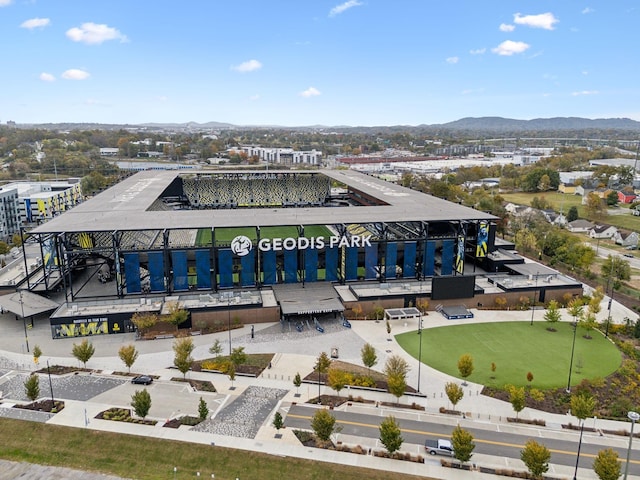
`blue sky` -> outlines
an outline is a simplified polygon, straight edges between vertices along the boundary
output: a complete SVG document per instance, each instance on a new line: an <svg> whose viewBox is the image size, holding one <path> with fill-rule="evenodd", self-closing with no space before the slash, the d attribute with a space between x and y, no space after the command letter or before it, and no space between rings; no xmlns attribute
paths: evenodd
<svg viewBox="0 0 640 480"><path fill-rule="evenodd" d="M244 125L411 125L443 123L465 117L496 116L523 119L571 116L594 118L628 117L640 121L640 91L637 30L640 23L640 4L635 0L556 1L450 0L181 0L0 0L0 40L3 62L0 80L0 120L22 123L65 122L125 123L215 121Z"/></svg>

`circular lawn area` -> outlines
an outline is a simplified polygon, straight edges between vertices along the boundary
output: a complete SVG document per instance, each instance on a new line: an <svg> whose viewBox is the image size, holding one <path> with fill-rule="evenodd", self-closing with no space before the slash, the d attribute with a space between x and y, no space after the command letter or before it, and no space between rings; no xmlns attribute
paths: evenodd
<svg viewBox="0 0 640 480"><path fill-rule="evenodd" d="M466 380L480 384L499 387L509 384L517 386L529 385L534 388L547 389L567 387L574 330L569 322L550 323L546 322L506 322L469 324L423 329L421 336L414 331L395 336L401 347L417 360L419 355L419 341L422 336L422 362L442 372L461 378L457 366L460 355L469 354L473 357L474 371ZM576 332L571 385L576 385L583 379L603 378L614 372L621 365L621 355L617 348L597 330L587 331L579 326ZM533 380L528 382L527 373L532 372ZM491 369L492 361L497 366L494 373ZM547 328L555 328L555 332L548 331ZM413 370L417 365L409 365Z"/></svg>

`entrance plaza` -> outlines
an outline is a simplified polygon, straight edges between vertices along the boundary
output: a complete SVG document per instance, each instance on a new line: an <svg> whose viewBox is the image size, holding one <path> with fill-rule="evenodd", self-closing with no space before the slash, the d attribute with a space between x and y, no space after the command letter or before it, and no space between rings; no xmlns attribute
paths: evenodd
<svg viewBox="0 0 640 480"><path fill-rule="evenodd" d="M521 418L543 419L548 423L545 430L506 423L506 417L514 415L511 404L478 394L483 386L470 383L465 388L465 396L457 407L467 414L465 418L450 418L438 413L439 408L448 404L442 393L446 382L459 381L425 365L418 369L417 361L398 346L393 335L417 330L419 318L405 318L392 322L392 340L388 340L384 321L364 320L351 322L352 328L346 328L331 315L320 315L325 334L309 328L301 332L282 327L280 322L255 325L252 339L249 326L231 331L231 348L244 347L247 353L275 353L272 365L259 378L237 377L233 384L236 388L231 390L231 383L227 376L191 371L188 378L211 380L218 393L195 392L169 379L181 375L170 367L173 361L172 340L136 340L135 333L90 337L97 352L87 365L95 374L75 376L89 378L92 386L102 378L111 387L85 400L66 400L66 408L47 422L84 428L117 431L138 435L150 435L197 443L210 444L330 462L335 462L440 478L469 478L470 473L441 468L437 459L427 458L425 464L395 461L368 456L346 455L302 446L289 428L282 430L282 439L273 438L276 432L271 423L273 414L279 410L284 418L293 402L300 404L318 395L317 383L302 384L297 398L292 381L297 372L303 377L312 372L317 355L338 348L340 360L361 365L360 350L365 343L373 344L379 359L376 369L381 369L389 355L401 355L409 364L408 384L415 388L418 382L417 373L421 372L421 395L401 397L401 403L416 402L427 407L424 412L388 407L378 408L355 404L339 408L372 413L427 421L436 420L453 428L458 422L464 427L524 433L543 437L550 436L577 440L577 433L562 431L560 424L578 420L567 415L557 415L526 409L519 414ZM163 420L182 414L197 414L197 399L204 396L214 416L251 388L258 387L283 392L252 438L241 438L231 435L162 428L146 429L140 426L92 419L98 412L112 406L128 406L134 386L111 372L126 370L116 353L121 346L132 342L141 353L131 371L159 376L150 391L154 401L148 418ZM81 366L71 355L72 344L80 339L52 339L48 325L36 323L28 332L29 353L26 349L23 325L10 314L3 314L0 319L3 335L0 339L0 389L5 391L0 415L5 414L12 403L7 386L16 384L14 378L36 369L30 352L36 344L43 350L40 364ZM531 321L531 311L492 311L473 309L474 319L449 320L434 311L422 318L426 335L431 327L478 322ZM195 359L210 358L208 349L217 338L228 353L228 332L222 333L192 337L196 347L193 355ZM475 454L472 461L480 465L525 469L520 461ZM626 437L586 435L584 441L625 449L627 442ZM338 434L336 440L375 449L382 448L377 440ZM351 391L344 389L342 395L352 394L383 402L396 401L389 393ZM629 424L598 419L587 421L603 429L628 429ZM633 316L633 312L614 302L611 313L614 321ZM572 475L573 467L552 464L551 474L567 477ZM402 450L423 455L423 446L418 444L403 444ZM579 478L596 478L591 469L581 469ZM57 386L56 398L74 397ZM328 387L321 386L322 394L334 394ZM536 321L542 321L542 312L535 312ZM563 310L563 322L571 320ZM114 378L120 382L116 387L110 385ZM485 475L474 471L473 476L479 478ZM43 379L41 384L44 392L47 381Z"/></svg>

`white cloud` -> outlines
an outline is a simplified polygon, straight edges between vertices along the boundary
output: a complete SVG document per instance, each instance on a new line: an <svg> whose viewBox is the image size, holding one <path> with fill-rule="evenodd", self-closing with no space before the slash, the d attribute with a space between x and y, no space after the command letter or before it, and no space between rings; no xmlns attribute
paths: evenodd
<svg viewBox="0 0 640 480"><path fill-rule="evenodd" d="M83 70L77 69L70 69L63 72L62 77L63 78L69 80L83 80L87 79L90 75L89 73Z"/></svg>
<svg viewBox="0 0 640 480"><path fill-rule="evenodd" d="M354 7L363 5L363 3L356 0L349 0L345 2L332 8L329 13L329 17L333 17L340 14L349 9Z"/></svg>
<svg viewBox="0 0 640 480"><path fill-rule="evenodd" d="M515 30L515 26L514 25L502 23L499 27L499 30L503 32L511 32Z"/></svg>
<svg viewBox="0 0 640 480"><path fill-rule="evenodd" d="M106 41L113 40L119 40L122 42L127 42L128 38L116 29L107 25L89 22L81 24L81 27L75 27L70 29L66 32L66 36L71 40L77 42L81 42L87 44L100 44Z"/></svg>
<svg viewBox="0 0 640 480"><path fill-rule="evenodd" d="M0 7L4 7L10 5L11 5L13 0L0 0Z"/></svg>
<svg viewBox="0 0 640 480"><path fill-rule="evenodd" d="M472 55L480 55L485 53L486 52L486 48L482 48L478 49L470 50L469 54L470 53Z"/></svg>
<svg viewBox="0 0 640 480"><path fill-rule="evenodd" d="M27 20L20 25L21 28L32 29L37 28L41 28L49 25L50 23L50 19L48 18L35 18Z"/></svg>
<svg viewBox="0 0 640 480"><path fill-rule="evenodd" d="M581 73L586 76L587 75L589 75L589 71L585 70L584 69Z"/></svg>
<svg viewBox="0 0 640 480"><path fill-rule="evenodd" d="M595 95L599 93L600 92L593 90L584 90L582 91L572 92L571 94L572 96L576 96Z"/></svg>
<svg viewBox="0 0 640 480"><path fill-rule="evenodd" d="M309 87L308 89L303 91L298 94L303 97L308 98L321 95L321 92L314 87Z"/></svg>
<svg viewBox="0 0 640 480"><path fill-rule="evenodd" d="M55 76L51 74L46 72L42 72L39 76L40 81L51 82L55 81Z"/></svg>
<svg viewBox="0 0 640 480"><path fill-rule="evenodd" d="M249 97L250 102L251 101L256 101L260 99L260 95L256 94Z"/></svg>
<svg viewBox="0 0 640 480"><path fill-rule="evenodd" d="M448 57L446 60L447 63L452 64L457 64L459 61L459 57L454 56L452 57Z"/></svg>
<svg viewBox="0 0 640 480"><path fill-rule="evenodd" d="M231 69L238 72L245 73L258 70L263 67L260 61L253 59L252 60L246 61L238 65L232 66Z"/></svg>
<svg viewBox="0 0 640 480"><path fill-rule="evenodd" d="M590 7L587 7L583 9L581 13L584 14L589 14L595 12L595 10Z"/></svg>
<svg viewBox="0 0 640 480"><path fill-rule="evenodd" d="M559 21L552 13L548 12L543 14L533 15L522 15L519 13L514 14L514 23L527 26L534 28L540 28L548 30L554 30L554 24Z"/></svg>
<svg viewBox="0 0 640 480"><path fill-rule="evenodd" d="M508 40L501 43L501 44L496 47L492 49L492 52L502 56L512 56L510 55L521 53L527 50L531 46L523 42L519 42Z"/></svg>

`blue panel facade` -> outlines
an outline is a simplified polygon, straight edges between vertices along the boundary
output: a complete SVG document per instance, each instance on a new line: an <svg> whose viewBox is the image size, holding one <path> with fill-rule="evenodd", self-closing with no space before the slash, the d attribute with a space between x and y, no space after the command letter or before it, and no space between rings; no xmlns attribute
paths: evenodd
<svg viewBox="0 0 640 480"><path fill-rule="evenodd" d="M187 259L187 255L186 251L173 250L171 253L173 272L173 289L176 291L188 290L188 280Z"/></svg>
<svg viewBox="0 0 640 480"><path fill-rule="evenodd" d="M276 274L276 252L271 250L262 253L262 268L264 277L263 278L263 283L266 285L272 285L277 283Z"/></svg>
<svg viewBox="0 0 640 480"><path fill-rule="evenodd" d="M305 252L305 281L310 282L316 282L318 279L318 272L317 268L318 260L318 251L315 249L306 249Z"/></svg>
<svg viewBox="0 0 640 480"><path fill-rule="evenodd" d="M358 247L345 247L345 280L357 280L358 274Z"/></svg>
<svg viewBox="0 0 640 480"><path fill-rule="evenodd" d="M378 272L378 246L375 242L373 245L369 245L365 247L365 279L376 279Z"/></svg>
<svg viewBox="0 0 640 480"><path fill-rule="evenodd" d="M339 252L338 248L325 248L325 271L326 269L325 278L326 281L338 281L338 256Z"/></svg>
<svg viewBox="0 0 640 480"><path fill-rule="evenodd" d="M197 288L202 289L210 289L212 285L211 278L210 255L210 250L198 250L195 252L196 266Z"/></svg>
<svg viewBox="0 0 640 480"><path fill-rule="evenodd" d="M403 275L404 278L410 278L415 277L416 269L416 256L417 246L416 242L405 242L404 247Z"/></svg>
<svg viewBox="0 0 640 480"><path fill-rule="evenodd" d="M127 293L141 293L140 270L139 257L138 253L124 253L125 282L126 280Z"/></svg>
<svg viewBox="0 0 640 480"><path fill-rule="evenodd" d="M221 288L228 288L233 286L233 252L229 249L219 249L218 252L218 256L219 284Z"/></svg>
<svg viewBox="0 0 640 480"><path fill-rule="evenodd" d="M254 286L256 282L255 281L255 250L250 250L248 254L241 257L241 286Z"/></svg>
<svg viewBox="0 0 640 480"><path fill-rule="evenodd" d="M389 279L396 278L397 254L397 242L388 242L386 247L385 264L385 278Z"/></svg>
<svg viewBox="0 0 640 480"><path fill-rule="evenodd" d="M454 259L454 240L444 240L442 248L441 265L441 275L451 275L453 271Z"/></svg>
<svg viewBox="0 0 640 480"><path fill-rule="evenodd" d="M425 250L423 260L423 276L433 276L435 272L434 270L435 264L435 242L431 241L427 241L425 245Z"/></svg>
<svg viewBox="0 0 640 480"><path fill-rule="evenodd" d="M150 292L161 292L165 290L164 273L164 267L163 252L148 252L148 266L150 278Z"/></svg>
<svg viewBox="0 0 640 480"><path fill-rule="evenodd" d="M297 283L297 270L298 264L297 257L298 253L297 249L295 250L285 250L284 252L285 274L284 283Z"/></svg>

